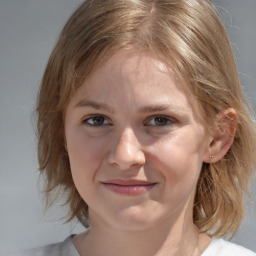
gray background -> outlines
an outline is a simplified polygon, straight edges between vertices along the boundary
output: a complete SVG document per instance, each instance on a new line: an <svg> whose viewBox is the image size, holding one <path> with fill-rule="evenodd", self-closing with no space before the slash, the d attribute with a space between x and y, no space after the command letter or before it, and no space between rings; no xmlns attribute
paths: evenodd
<svg viewBox="0 0 256 256"><path fill-rule="evenodd" d="M62 27L69 16L82 0L0 0L0 255L22 249L41 245L62 240L71 233L77 233L82 228L75 223L63 224L64 220L55 221L63 215L60 207L56 207L44 215L41 201L42 197L39 191L37 164L35 145L35 120L33 112L37 92L46 63L53 46ZM256 0L215 0L216 3L230 34L235 55L243 85L255 109L256 109L256 53L255 49L256 41ZM233 240L234 241L256 251L256 216L255 197L256 185L253 186L254 195L250 201L247 217L238 233Z"/></svg>

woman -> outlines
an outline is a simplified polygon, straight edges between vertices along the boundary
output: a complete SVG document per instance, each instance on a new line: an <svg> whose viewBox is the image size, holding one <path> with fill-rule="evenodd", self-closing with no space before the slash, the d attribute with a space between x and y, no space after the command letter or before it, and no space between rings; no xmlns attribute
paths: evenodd
<svg viewBox="0 0 256 256"><path fill-rule="evenodd" d="M55 193L68 195L66 203L70 208L69 220L76 218L88 228L84 233L69 237L61 243L27 251L17 255L148 255L208 256L213 255L256 255L251 251L217 238L226 235L234 235L243 218L243 202L255 165L254 157L255 147L255 128L251 120L248 103L242 92L229 41L224 28L212 4L205 0L154 0L122 0L91 0L83 3L71 17L65 26L49 60L43 79L38 100L38 151L40 170L46 178L47 205L54 203L50 196Z"/></svg>

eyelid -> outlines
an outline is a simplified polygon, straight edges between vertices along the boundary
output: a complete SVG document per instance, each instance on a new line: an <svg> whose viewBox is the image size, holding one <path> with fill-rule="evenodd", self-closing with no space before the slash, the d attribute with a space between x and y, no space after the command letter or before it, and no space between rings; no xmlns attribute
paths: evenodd
<svg viewBox="0 0 256 256"><path fill-rule="evenodd" d="M173 117L164 115L154 115L149 117L148 117L144 123L144 126L150 126L161 127L165 127L177 122L177 119ZM167 120L169 122L165 125L161 125L157 126L158 125L153 125L147 124L154 119L156 118L162 118Z"/></svg>
<svg viewBox="0 0 256 256"><path fill-rule="evenodd" d="M112 125L111 120L107 117L105 115L99 114L91 114L87 116L85 116L82 120L82 124L83 124L93 127L101 126L105 126ZM97 117L104 118L104 121L108 121L108 123L106 124L102 123L104 124L98 125L94 125L87 122L89 120L93 118L94 118Z"/></svg>

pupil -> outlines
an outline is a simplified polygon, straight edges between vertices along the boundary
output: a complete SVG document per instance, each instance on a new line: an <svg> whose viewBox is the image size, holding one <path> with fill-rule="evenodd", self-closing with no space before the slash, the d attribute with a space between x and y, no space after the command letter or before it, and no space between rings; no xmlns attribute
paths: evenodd
<svg viewBox="0 0 256 256"><path fill-rule="evenodd" d="M93 121L94 125L99 125L103 124L104 121L102 117L98 116L97 118L97 116L93 118Z"/></svg>
<svg viewBox="0 0 256 256"><path fill-rule="evenodd" d="M166 125L166 119L161 117L157 117L156 119L155 117L155 121L157 125L161 126Z"/></svg>

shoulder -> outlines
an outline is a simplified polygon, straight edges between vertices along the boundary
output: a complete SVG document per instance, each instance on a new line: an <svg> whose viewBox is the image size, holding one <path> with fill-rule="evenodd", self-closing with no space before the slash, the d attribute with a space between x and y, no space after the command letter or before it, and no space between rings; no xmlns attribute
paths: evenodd
<svg viewBox="0 0 256 256"><path fill-rule="evenodd" d="M43 247L35 248L26 250L10 255L11 256L47 256L51 255L58 256L79 256L73 244L72 240L72 236L70 236L62 242L48 245Z"/></svg>
<svg viewBox="0 0 256 256"><path fill-rule="evenodd" d="M243 247L227 241L220 239L213 238L212 242L204 252L202 255L203 256L247 256L256 256L256 254L253 252Z"/></svg>

